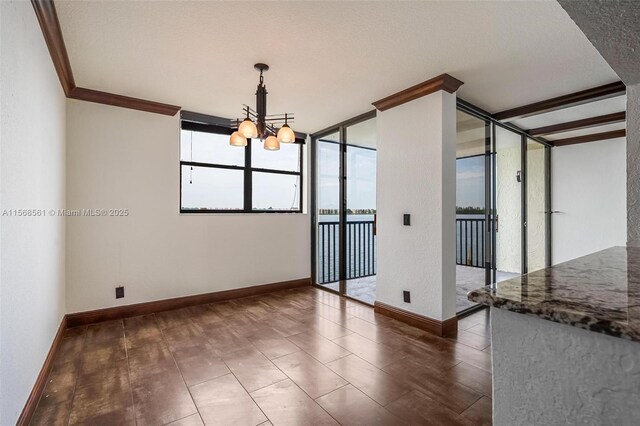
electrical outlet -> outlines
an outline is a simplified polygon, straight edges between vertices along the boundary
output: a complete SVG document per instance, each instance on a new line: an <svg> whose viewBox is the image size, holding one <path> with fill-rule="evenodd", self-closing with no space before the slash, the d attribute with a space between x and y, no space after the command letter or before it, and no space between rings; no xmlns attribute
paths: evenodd
<svg viewBox="0 0 640 426"><path fill-rule="evenodd" d="M124 287L122 286L120 286L115 288L115 295L116 299L120 298L124 298L125 294L124 293Z"/></svg>
<svg viewBox="0 0 640 426"><path fill-rule="evenodd" d="M403 291L403 298L405 303L411 303L410 291Z"/></svg>
<svg viewBox="0 0 640 426"><path fill-rule="evenodd" d="M410 226L411 224L411 215L409 214L403 214L403 225L406 226Z"/></svg>

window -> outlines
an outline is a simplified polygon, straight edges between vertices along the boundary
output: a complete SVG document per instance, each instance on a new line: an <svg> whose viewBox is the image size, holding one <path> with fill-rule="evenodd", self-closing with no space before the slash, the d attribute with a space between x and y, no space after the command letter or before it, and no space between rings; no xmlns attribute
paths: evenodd
<svg viewBox="0 0 640 426"><path fill-rule="evenodd" d="M229 137L231 129L220 126L182 121L180 137L180 162L181 186L180 209L181 213L270 212L302 212L302 143L282 144L279 151L265 151L260 140L249 140L246 148L229 146Z"/></svg>

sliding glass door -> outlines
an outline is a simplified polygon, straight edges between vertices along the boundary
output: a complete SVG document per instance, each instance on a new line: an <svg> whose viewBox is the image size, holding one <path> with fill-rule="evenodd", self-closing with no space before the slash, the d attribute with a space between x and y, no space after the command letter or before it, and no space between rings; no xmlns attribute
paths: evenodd
<svg viewBox="0 0 640 426"><path fill-rule="evenodd" d="M376 243L375 228L376 206L376 133L375 114L373 112L312 136L312 170L313 240L313 259L315 284L331 291L370 304L375 303L376 281Z"/></svg>
<svg viewBox="0 0 640 426"><path fill-rule="evenodd" d="M499 282L522 274L523 244L522 232L523 222L523 206L522 201L523 181L524 177L522 163L523 159L522 150L522 135L496 125L494 144L494 166L493 175L495 192L494 207L495 214L493 224L495 247L494 274L494 282Z"/></svg>
<svg viewBox="0 0 640 426"><path fill-rule="evenodd" d="M547 189L549 185L549 149L542 144L531 139L526 139L526 219L525 223L526 235L526 272L530 272L544 268L550 264L550 252L549 197Z"/></svg>
<svg viewBox="0 0 640 426"><path fill-rule="evenodd" d="M340 207L341 203L340 180L340 166L341 150L339 133L335 132L315 141L316 197L316 206L315 217L317 225L315 229L315 235L317 251L315 262L316 275L315 279L316 283L338 291L340 279L341 240L340 225Z"/></svg>
<svg viewBox="0 0 640 426"><path fill-rule="evenodd" d="M515 127L497 122L490 116L462 102L458 106L457 116L456 163L456 264L457 310L461 314L476 307L465 298L469 290L485 285L495 285L502 281L549 266L550 257L549 190L549 146L531 138Z"/></svg>
<svg viewBox="0 0 640 426"><path fill-rule="evenodd" d="M375 118L345 127L346 156L345 167L346 201L346 220L347 258L345 291L347 295L371 305L375 302L376 278L376 247L375 226L376 204L376 125Z"/></svg>
<svg viewBox="0 0 640 426"><path fill-rule="evenodd" d="M486 207L492 205L491 198L491 126L488 121L463 111L457 111L456 152L456 308L459 313L476 305L465 297L469 291L489 284L492 272L491 263L492 251L490 225L490 210Z"/></svg>

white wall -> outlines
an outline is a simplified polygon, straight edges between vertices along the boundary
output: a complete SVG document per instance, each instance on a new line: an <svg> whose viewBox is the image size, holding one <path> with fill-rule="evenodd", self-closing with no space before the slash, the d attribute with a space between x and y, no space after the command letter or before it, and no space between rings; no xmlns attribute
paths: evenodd
<svg viewBox="0 0 640 426"><path fill-rule="evenodd" d="M640 353L638 343L581 329L575 327L500 309L491 308L491 329L493 373L493 424L514 426L555 425L637 425L640 417L640 406L638 402L638 384L640 380Z"/></svg>
<svg viewBox="0 0 640 426"><path fill-rule="evenodd" d="M561 213L552 214L552 263L555 264L617 245L625 245L626 241L626 141L624 138L551 148L552 209Z"/></svg>
<svg viewBox="0 0 640 426"><path fill-rule="evenodd" d="M455 161L456 127L455 95L440 91L377 114L378 136L377 167L377 210L378 214L377 233L377 301L439 320L447 319L455 316L455 180L456 166ZM411 290L412 304L403 303L402 290ZM411 226L403 226L403 213L411 213Z"/></svg>
<svg viewBox="0 0 640 426"><path fill-rule="evenodd" d="M310 277L310 222L308 214L179 214L179 118L77 101L69 100L67 104L68 149L67 154L67 207L71 209L94 208L124 208L130 211L129 217L67 217L67 312L74 312L303 278ZM125 298L115 300L114 289L119 284L125 285Z"/></svg>
<svg viewBox="0 0 640 426"><path fill-rule="evenodd" d="M31 3L2 1L0 6L1 24L0 47L1 67L0 82L1 88L0 179L1 209L57 209L65 206L65 98L55 72ZM12 217L1 215L0 220L0 354L0 425L14 424L22 409L45 359L65 311L65 220L60 217Z"/></svg>

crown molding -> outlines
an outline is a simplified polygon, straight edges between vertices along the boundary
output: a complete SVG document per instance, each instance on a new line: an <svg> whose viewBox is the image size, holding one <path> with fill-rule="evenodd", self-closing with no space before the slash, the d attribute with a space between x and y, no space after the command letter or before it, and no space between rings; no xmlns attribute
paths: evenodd
<svg viewBox="0 0 640 426"><path fill-rule="evenodd" d="M77 87L74 78L57 14L53 0L31 0L37 18L40 26L55 69L66 97L69 98L154 113L173 116L182 108L177 106L90 89Z"/></svg>
<svg viewBox="0 0 640 426"><path fill-rule="evenodd" d="M445 73L433 78L372 103L378 111L384 111L438 91L444 90L449 93L453 93L457 91L460 86L465 83Z"/></svg>

